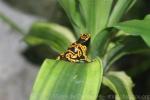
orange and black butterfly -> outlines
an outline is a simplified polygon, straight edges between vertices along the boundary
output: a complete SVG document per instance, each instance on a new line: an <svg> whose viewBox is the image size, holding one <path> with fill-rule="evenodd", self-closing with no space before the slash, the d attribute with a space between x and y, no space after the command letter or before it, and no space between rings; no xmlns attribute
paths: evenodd
<svg viewBox="0 0 150 100"><path fill-rule="evenodd" d="M87 56L87 52L88 48L87 48L90 42L90 40L91 38L89 34L81 34L79 39L75 42L70 45L67 50L67 51L59 55L57 58L59 61L59 59L62 60L73 62L89 62L90 61Z"/></svg>

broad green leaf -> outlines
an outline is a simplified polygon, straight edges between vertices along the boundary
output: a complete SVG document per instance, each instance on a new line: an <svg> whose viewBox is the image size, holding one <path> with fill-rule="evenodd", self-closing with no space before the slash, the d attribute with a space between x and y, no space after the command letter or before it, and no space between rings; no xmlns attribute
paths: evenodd
<svg viewBox="0 0 150 100"><path fill-rule="evenodd" d="M136 1L137 0L117 0L117 1L114 7L110 16L108 26L113 26L111 25L115 24L120 21L121 17L133 6Z"/></svg>
<svg viewBox="0 0 150 100"><path fill-rule="evenodd" d="M127 21L119 23L113 26L114 27L120 30L124 30L123 31L128 33L130 35L134 35L141 36L150 47L150 20L129 20L131 21Z"/></svg>
<svg viewBox="0 0 150 100"><path fill-rule="evenodd" d="M101 61L98 57L97 59L90 63L73 63L60 60L51 60L49 59L45 60L42 66L38 75L35 83L33 89L30 99L31 100L96 100L101 84L102 80L103 73L103 69Z"/></svg>
<svg viewBox="0 0 150 100"><path fill-rule="evenodd" d="M119 39L120 42L116 44L113 48L108 51L107 52L104 57L103 60L104 68L106 72L110 66L116 61L123 56L128 54L137 53L148 51L150 51L150 49L140 37L136 36L126 36L128 37L123 37L125 38L120 41Z"/></svg>
<svg viewBox="0 0 150 100"><path fill-rule="evenodd" d="M68 15L71 20L71 21L73 25L76 30L78 29L80 33L86 33L95 34L99 32L107 26L107 24L110 13L112 6L113 0L58 0L59 2L62 6Z"/></svg>
<svg viewBox="0 0 150 100"><path fill-rule="evenodd" d="M33 45L45 44L50 46L53 49L58 52L63 52L67 49L70 44L71 43L75 41L75 36L74 38L73 33L66 28L57 24L39 23L41 22L33 24L33 27L32 25L30 32L29 30L29 34L26 35L24 39L28 44Z"/></svg>
<svg viewBox="0 0 150 100"><path fill-rule="evenodd" d="M111 9L113 1L114 0L79 0L80 4L80 7L82 15L83 15L86 22L86 28L87 32L91 33L92 34L96 34L102 30L102 29L106 28L108 20L108 18L110 14Z"/></svg>
<svg viewBox="0 0 150 100"><path fill-rule="evenodd" d="M103 81L102 83L106 86L110 88L115 94L115 100L135 100L135 97L132 91L132 87L134 86L132 81L130 77L123 72L109 72L104 78L103 76Z"/></svg>
<svg viewBox="0 0 150 100"><path fill-rule="evenodd" d="M70 19L71 22L73 26L76 31L78 36L79 36L80 33L84 32L85 26L84 21L80 13L79 6L79 2L78 4L77 0L58 0L58 1L60 4L64 9L66 13Z"/></svg>
<svg viewBox="0 0 150 100"><path fill-rule="evenodd" d="M97 55L101 57L103 56L106 50L106 48L109 42L110 35L111 35L109 31L110 30L104 30L100 32L93 38L92 37L90 48L90 56L93 58L95 58Z"/></svg>

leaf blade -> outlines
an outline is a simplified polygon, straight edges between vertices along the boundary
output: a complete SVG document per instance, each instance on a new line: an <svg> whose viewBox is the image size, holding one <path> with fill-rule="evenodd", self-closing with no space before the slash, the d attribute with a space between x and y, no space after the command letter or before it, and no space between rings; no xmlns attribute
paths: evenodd
<svg viewBox="0 0 150 100"><path fill-rule="evenodd" d="M103 79L103 84L111 89L115 94L115 96L116 100L135 100L135 97L132 91L133 83L130 77L128 76L123 72L109 72L108 75L106 75Z"/></svg>
<svg viewBox="0 0 150 100"><path fill-rule="evenodd" d="M144 52L150 50L150 49L145 43L142 39L141 37L135 36L125 36L127 37L123 37L125 38L121 40L117 40L121 42L117 43L116 43L114 47L113 47L109 50L107 52L104 57L103 62L104 68L106 72L111 65L112 67L112 64L120 58L124 56L124 55L131 54L139 53Z"/></svg>
<svg viewBox="0 0 150 100"><path fill-rule="evenodd" d="M137 0L117 0L117 3L115 5L115 7L114 7L110 16L108 25L109 27L113 25L114 24L115 24L120 20L124 13L125 13L133 6L136 1Z"/></svg>
<svg viewBox="0 0 150 100"><path fill-rule="evenodd" d="M33 25L30 30L28 34L24 37L25 42L30 45L34 45L45 44L49 46L54 50L60 53L61 52L65 51L70 44L71 43L75 41L75 36L74 38L73 33L66 28L57 24L49 23L50 24L46 23L43 23L39 22L34 24Z"/></svg>
<svg viewBox="0 0 150 100"><path fill-rule="evenodd" d="M89 63L85 64L85 63L78 64L63 61L55 60L45 60L39 73L34 86L33 89L30 99L31 100L59 100L57 99L66 100L96 100L96 98L98 94L100 86L102 80L102 76L103 72L102 73L103 67L102 69L101 61L98 59L97 59L93 62ZM93 82L94 80L94 84Z"/></svg>
<svg viewBox="0 0 150 100"><path fill-rule="evenodd" d="M150 26L149 28L150 24L150 20L130 20L132 21L127 21L119 23L113 26L116 28L120 30L124 30L123 31L128 33L130 35L135 35L140 36L144 39L148 46L150 46L150 37L149 39L150 35L149 33L150 31Z"/></svg>
<svg viewBox="0 0 150 100"><path fill-rule="evenodd" d="M95 36L91 41L90 54L92 55L89 55L93 58L95 58L97 55L101 57L103 56L106 50L106 48L109 42L109 38L111 35L109 29L107 30L103 30L95 35Z"/></svg>
<svg viewBox="0 0 150 100"><path fill-rule="evenodd" d="M83 20L81 15L80 14L78 7L79 5L77 1L75 0L58 0L58 1L62 7L63 7L71 22L76 32L76 35L79 36L80 34L80 33L84 32L85 27L84 22L84 20Z"/></svg>
<svg viewBox="0 0 150 100"><path fill-rule="evenodd" d="M79 0L80 4L80 9L81 7L82 14L84 17L86 24L86 31L90 33L95 35L99 32L105 28L106 28L108 20L109 15L111 10L111 5L112 7L113 0Z"/></svg>

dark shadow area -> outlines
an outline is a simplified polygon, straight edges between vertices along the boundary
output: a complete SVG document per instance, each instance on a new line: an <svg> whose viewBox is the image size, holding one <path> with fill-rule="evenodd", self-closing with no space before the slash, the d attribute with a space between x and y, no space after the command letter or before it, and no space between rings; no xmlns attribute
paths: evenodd
<svg viewBox="0 0 150 100"><path fill-rule="evenodd" d="M24 53L22 53L25 58L30 62L34 64L41 65L42 63L46 58L51 59L56 59L58 55L58 53L54 51L49 47L46 45L39 45L37 46L31 46L27 48L25 48L27 49L22 52Z"/></svg>

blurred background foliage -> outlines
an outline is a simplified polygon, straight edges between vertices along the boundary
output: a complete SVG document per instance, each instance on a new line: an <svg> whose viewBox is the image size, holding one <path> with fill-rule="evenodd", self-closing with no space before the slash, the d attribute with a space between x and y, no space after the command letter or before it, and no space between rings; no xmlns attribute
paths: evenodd
<svg viewBox="0 0 150 100"><path fill-rule="evenodd" d="M64 11L58 3L57 0L25 0L27 1L21 0L2 0L5 1L10 5L14 7L19 10L23 11L23 12L39 16L43 17L48 20L52 22L61 23L59 24L70 26L69 20L68 19L65 13L64 12Z"/></svg>
<svg viewBox="0 0 150 100"><path fill-rule="evenodd" d="M21 0L2 0L5 1L12 6L15 7L15 8L28 13L33 14L44 17L49 20L54 21L61 23L68 22L67 18L64 12L60 6L57 2L57 0L25 0L27 1ZM137 0L137 2L130 12L123 18L127 19L134 18L138 18L142 19L146 14L150 12L150 1L148 0ZM61 20L64 18L66 20Z"/></svg>
<svg viewBox="0 0 150 100"><path fill-rule="evenodd" d="M143 54L132 54L122 57L111 69L119 70L123 70L130 76L131 76L135 84L134 91L135 95L149 95L150 93L150 68L150 52L146 52ZM17 9L26 13L32 14L38 16L44 17L47 21L59 23L59 24L64 25L71 28L72 30L72 27L66 15L60 6L57 2L57 0L12 0L3 0L13 7L14 7ZM31 62L35 64L41 64L45 58L56 58L56 57L58 54L51 49L49 48L45 45L38 45L40 46L28 47L23 53L23 55ZM136 18L137 19L142 19L146 16L145 15L150 13L150 0L136 0L138 1L132 9L126 14L122 20L132 19ZM105 91L103 95L110 94L112 94L111 93L109 89L103 86L102 91ZM107 92L106 89L108 90Z"/></svg>

